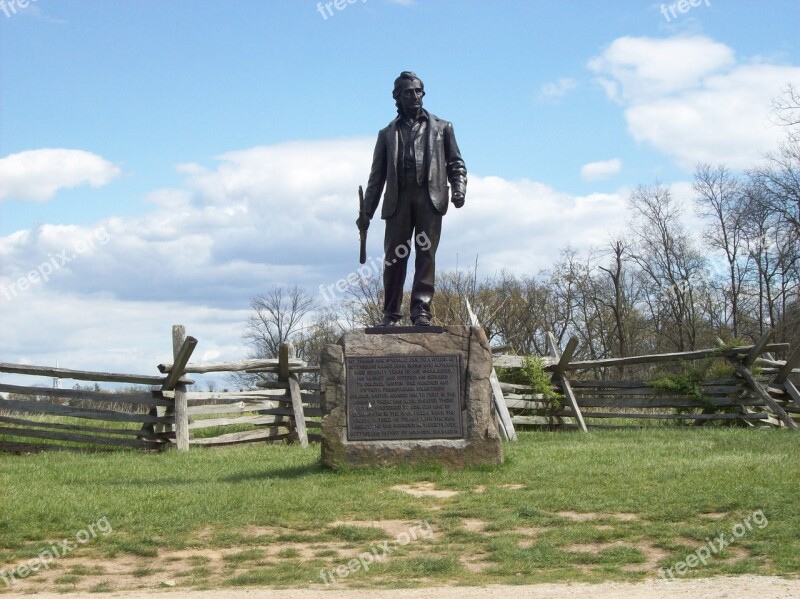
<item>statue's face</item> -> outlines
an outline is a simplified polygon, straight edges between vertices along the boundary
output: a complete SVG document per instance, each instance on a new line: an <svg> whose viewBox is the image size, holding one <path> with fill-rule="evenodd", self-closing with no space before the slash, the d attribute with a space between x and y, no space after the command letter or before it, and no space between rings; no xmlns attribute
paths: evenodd
<svg viewBox="0 0 800 599"><path fill-rule="evenodd" d="M421 82L417 80L407 80L402 83L398 91L400 104L403 114L408 115L416 115L422 105L422 99L425 93L423 90Z"/></svg>

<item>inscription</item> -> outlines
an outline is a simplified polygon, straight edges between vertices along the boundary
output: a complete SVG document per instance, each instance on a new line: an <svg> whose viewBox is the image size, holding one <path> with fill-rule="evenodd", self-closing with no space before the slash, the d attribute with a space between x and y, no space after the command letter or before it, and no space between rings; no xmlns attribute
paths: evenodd
<svg viewBox="0 0 800 599"><path fill-rule="evenodd" d="M369 440L432 439L463 438L460 403L459 360L458 355L435 355L431 356L355 356L346 358L346 375L348 439L352 441Z"/></svg>

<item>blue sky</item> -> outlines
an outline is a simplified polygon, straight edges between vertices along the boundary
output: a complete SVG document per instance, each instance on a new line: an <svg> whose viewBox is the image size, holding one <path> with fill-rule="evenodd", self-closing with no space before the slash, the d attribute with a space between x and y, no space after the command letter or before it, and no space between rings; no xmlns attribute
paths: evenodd
<svg viewBox="0 0 800 599"><path fill-rule="evenodd" d="M692 3L554 1L340 0L340 9L310 0L31 0L25 5L0 4L0 283L12 290L0 294L1 361L150 371L169 350L169 325L183 320L200 342L197 359L234 359L247 353L240 337L250 298L274 283L299 283L311 290L333 283L356 268L355 189L366 181L374 135L394 117L391 82L402 69L416 70L426 84L425 108L452 122L470 174L466 207L446 217L439 262L445 267L472 263L478 254L484 275L503 268L529 275L551 264L566 243L587 252L625 224L625 200L632 186L663 180L690 206L690 180L697 161L721 162L738 169L754 165L779 139L780 131L769 123L769 103L786 83L800 84L800 3L793 1L696 0ZM17 283L47 262L58 265L46 280ZM370 256L378 256L382 226L371 229ZM69 263L51 262L67 248Z"/></svg>

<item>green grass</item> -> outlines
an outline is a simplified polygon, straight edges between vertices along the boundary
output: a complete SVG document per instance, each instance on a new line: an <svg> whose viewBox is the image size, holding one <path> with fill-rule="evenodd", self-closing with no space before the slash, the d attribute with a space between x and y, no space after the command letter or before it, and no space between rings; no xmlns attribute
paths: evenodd
<svg viewBox="0 0 800 599"><path fill-rule="evenodd" d="M672 567L702 545L761 509L769 524L749 531L726 552L693 569L686 576L756 573L796 576L800 573L800 512L797 508L800 436L788 431L732 429L648 429L588 433L521 433L519 442L505 445L506 462L500 467L451 472L435 466L421 469L400 467L334 472L319 467L319 446L255 445L215 450L193 448L189 453L59 453L24 456L0 455L0 569L31 560L54 539L72 539L105 516L113 530L97 534L56 565L65 568L58 583L92 590L121 589L116 581L104 580L103 570L70 569L70 556L91 557L99 568L107 560L137 555L153 566L137 566L139 576L171 567L156 579L174 577L181 586L205 588L228 585L304 586L322 583L320 572L343 566L387 541L395 545L386 559L336 577L333 584L351 586L405 586L458 583L526 583L573 580L639 580L658 576L658 568ZM429 521L437 535L398 546L394 536L379 528L340 523L363 520ZM460 493L450 498L412 497L390 487L424 481ZM224 560L186 553L226 549ZM566 512L598 514L586 521ZM248 533L248 527L265 527L263 534ZM482 522L478 529L468 527L469 520ZM171 554L179 550L185 556L177 561Z"/></svg>
<svg viewBox="0 0 800 599"><path fill-rule="evenodd" d="M264 551L257 549L249 549L237 553L225 555L223 559L232 564L241 564L250 561L257 561L263 559L265 555Z"/></svg>

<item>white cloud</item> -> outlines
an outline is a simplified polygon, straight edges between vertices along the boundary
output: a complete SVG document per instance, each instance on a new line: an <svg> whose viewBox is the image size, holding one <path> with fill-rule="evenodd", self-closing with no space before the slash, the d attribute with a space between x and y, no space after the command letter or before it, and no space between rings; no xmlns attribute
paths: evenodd
<svg viewBox="0 0 800 599"><path fill-rule="evenodd" d="M241 338L248 313L246 301L241 306L220 309L180 302L126 301L103 294L84 294L62 293L56 287L34 286L25 294L22 302L4 302L5 298L1 297L0 325L3 331L3 345L0 360L4 362L56 366L84 370L158 375L157 364L172 361L171 328L172 324L185 324L188 334L197 337L199 342L192 359L193 363L224 360L238 360L246 357L249 349ZM194 379L201 384L207 378L197 375ZM49 386L49 378L37 382ZM3 375L3 381L12 380L11 375Z"/></svg>
<svg viewBox="0 0 800 599"><path fill-rule="evenodd" d="M83 227L50 224L0 238L0 329L4 331L1 362L53 363L58 358L64 367L145 372L170 356L169 326L181 322L200 342L198 359L238 359L248 352L239 339L249 310L250 299L274 284L300 284L321 301L318 291L357 269L357 191L369 172L374 140L369 138L288 143L227 153L211 168L183 164L186 181L182 188L157 190L149 195L150 212L134 217L114 217ZM466 206L445 215L437 262L441 270L473 264L478 255L480 277L505 269L520 274L533 274L551 265L560 248L570 242L578 250L606 242L609 232L625 225L625 201L620 194L567 195L537 181L470 176ZM384 224L377 218L369 231L368 256L381 256ZM49 263L47 280L29 275L40 271Z"/></svg>
<svg viewBox="0 0 800 599"><path fill-rule="evenodd" d="M542 85L539 91L539 99L545 101L551 101L561 97L577 87L577 83L574 79L566 78L561 78L554 82L549 82Z"/></svg>
<svg viewBox="0 0 800 599"><path fill-rule="evenodd" d="M58 190L87 184L96 187L104 186L120 175L120 168L101 157L86 151L66 149L38 149L12 154L0 160L0 199L7 198L22 200L45 201L53 197Z"/></svg>
<svg viewBox="0 0 800 599"><path fill-rule="evenodd" d="M444 219L442 239L437 255L437 264L441 263L443 268L454 268L457 255L461 266L473 264L476 254L479 258L479 274L492 274L503 269L519 274L533 274L552 265L560 249L570 242L578 251L604 243L609 233L624 225L625 201L620 194L592 194L585 196L575 196L562 193L546 185L526 179L511 181L496 177L476 178L470 179L467 203L461 210L451 209Z"/></svg>
<svg viewBox="0 0 800 599"><path fill-rule="evenodd" d="M731 48L702 36L661 39L624 37L617 39L599 56L592 59L587 66L599 76L598 81L611 100L623 106L629 131L637 141L649 144L672 158L681 168L692 170L697 162L724 163L733 168L747 168L759 161L765 151L774 149L782 132L768 122L771 103L788 81L800 81L800 67L755 62L738 63Z"/></svg>
<svg viewBox="0 0 800 599"><path fill-rule="evenodd" d="M733 51L724 44L699 36L660 39L641 37L623 37L616 40L598 57L591 59L588 65L608 86L609 96L616 101L633 102L674 93L697 86L705 76L733 65L735 61Z"/></svg>
<svg viewBox="0 0 800 599"><path fill-rule="evenodd" d="M188 175L185 189L160 189L147 196L154 209L145 215L125 218L114 217L90 227L48 225L0 238L1 277L7 288L48 262L57 261L47 285L71 293L106 293L127 301L184 301L226 306L264 291L270 283L299 283L312 289L333 282L353 270L356 250L357 188L369 171L373 143L371 138L282 144L234 152L221 156L215 169L181 166ZM470 176L467 205L462 211L451 208L445 220L440 262L444 268L455 266L457 257L480 255L482 262L495 270L509 265L499 257L505 249L518 248L529 255L514 270L533 273L547 265L554 249L581 230L579 244L591 237L582 229L613 226L618 209L616 196L578 197L560 193L546 185L529 180L508 181L498 177L480 177ZM368 239L370 256L379 256L382 250L383 224L376 218ZM599 199L610 203L611 211L594 203Z"/></svg>
<svg viewBox="0 0 800 599"><path fill-rule="evenodd" d="M580 172L582 180L591 181L605 179L617 174L621 171L622 161L617 158L609 160L589 163L582 166Z"/></svg>

